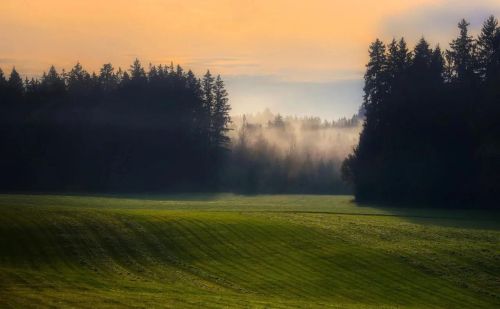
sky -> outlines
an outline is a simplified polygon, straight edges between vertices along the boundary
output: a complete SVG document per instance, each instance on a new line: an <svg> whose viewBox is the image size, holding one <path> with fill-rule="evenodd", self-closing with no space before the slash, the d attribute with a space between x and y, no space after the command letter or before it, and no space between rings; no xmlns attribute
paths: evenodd
<svg viewBox="0 0 500 309"><path fill-rule="evenodd" d="M356 112L362 101L362 93L364 66L368 59L367 50L371 41L378 37L387 41L404 35L411 46L423 35L433 44L440 42L444 48L456 34L456 24L462 17L470 21L473 32L477 32L485 18L492 14L500 18L500 0L311 0L305 1L281 0L0 0L0 67L8 73L14 65L23 75L38 76L53 63L58 69L70 69L78 60L88 70L97 70L104 63L112 62L117 67L127 68L136 57L146 64L177 63L200 74L209 69L214 73L222 75L227 85L234 114L257 112L267 108L286 115L309 115L332 119L351 115Z"/></svg>

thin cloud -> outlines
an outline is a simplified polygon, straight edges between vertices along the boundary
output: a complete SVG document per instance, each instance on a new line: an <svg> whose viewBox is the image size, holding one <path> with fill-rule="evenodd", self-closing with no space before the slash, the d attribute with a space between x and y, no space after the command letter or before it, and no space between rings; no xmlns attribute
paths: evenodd
<svg viewBox="0 0 500 309"><path fill-rule="evenodd" d="M211 58L207 57L203 57L199 58L193 58L187 61L186 64L188 66L199 67L222 68L242 69L249 68L254 68L259 66L258 62L248 60L248 59L237 57L215 57Z"/></svg>
<svg viewBox="0 0 500 309"><path fill-rule="evenodd" d="M385 40L394 37L400 37L404 36L409 42L416 42L422 35L435 44L439 43L446 46L452 38L456 36L458 32L456 24L464 17L471 25L471 29L472 33L477 33L485 19L492 14L498 16L500 13L500 3L487 1L467 1L460 0L456 1L446 1L439 5L428 5L410 11L406 13L392 16L381 23L379 32Z"/></svg>

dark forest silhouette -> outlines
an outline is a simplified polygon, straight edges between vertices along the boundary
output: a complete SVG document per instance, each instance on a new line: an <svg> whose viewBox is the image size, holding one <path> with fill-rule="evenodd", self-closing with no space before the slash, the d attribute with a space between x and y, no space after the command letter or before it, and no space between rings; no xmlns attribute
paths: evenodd
<svg viewBox="0 0 500 309"><path fill-rule="evenodd" d="M412 51L408 50L405 40L393 41L387 46L378 39L369 48L370 58L365 75L364 104L366 119L359 143L354 152L344 162L342 169L343 177L353 184L356 198L361 201L377 201L438 203L452 206L481 204L488 205L487 201L497 201L500 190L500 31L497 20L492 16L486 20L477 40L468 33L468 24L464 19L458 24L460 35L451 42L449 50L442 52L438 46L432 50L425 39L421 39Z"/></svg>
<svg viewBox="0 0 500 309"><path fill-rule="evenodd" d="M199 80L191 71L186 72L179 66L151 66L147 72L137 59L128 71L114 70L111 64L104 64L98 74L86 72L79 63L68 72L60 74L53 67L39 79L23 80L14 68L7 80L0 71L0 110L1 136L0 169L2 173L0 188L5 191L29 190L46 191L94 191L121 192L197 190L215 190L219 168L223 164L229 141L227 134L230 108L222 79L211 75L209 71Z"/></svg>

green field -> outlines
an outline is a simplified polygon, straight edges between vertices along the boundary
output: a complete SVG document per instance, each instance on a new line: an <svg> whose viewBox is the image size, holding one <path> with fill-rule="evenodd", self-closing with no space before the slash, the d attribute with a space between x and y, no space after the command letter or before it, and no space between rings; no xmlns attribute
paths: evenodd
<svg viewBox="0 0 500 309"><path fill-rule="evenodd" d="M150 197L146 196L122 198L108 197L0 195L0 307L129 307L216 308L254 307L261 308L326 308L500 308L500 214L489 211L400 209L356 205L349 196L256 196L210 195Z"/></svg>

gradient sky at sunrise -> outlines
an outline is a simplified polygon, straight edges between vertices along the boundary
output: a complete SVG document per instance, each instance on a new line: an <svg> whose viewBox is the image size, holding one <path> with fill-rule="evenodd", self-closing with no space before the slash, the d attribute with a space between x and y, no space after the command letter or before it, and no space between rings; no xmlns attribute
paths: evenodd
<svg viewBox="0 0 500 309"><path fill-rule="evenodd" d="M346 1L326 0L293 1L289 0L53 0L0 0L0 67L9 72L13 65L25 75L38 75L51 64L68 69L79 60L88 70L97 70L101 63L111 62L116 66L126 67L138 56L146 66L149 62L154 64L175 62L200 73L208 68L222 75L228 84L234 113L260 111L266 107L285 114L314 115L330 118L353 115L361 102L362 92L362 78L368 45L376 36L388 40L403 34L412 45L422 34L433 43L441 42L444 47L455 34L456 22L463 16L471 22L473 32L477 30L488 15L500 16L500 1L480 0L413 0L352 0Z"/></svg>

